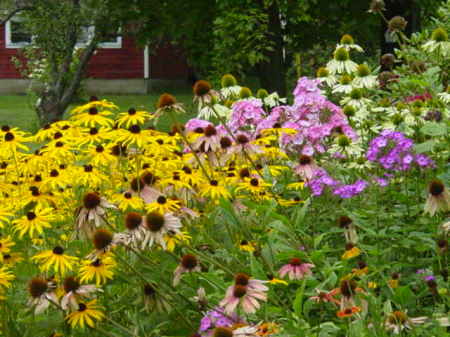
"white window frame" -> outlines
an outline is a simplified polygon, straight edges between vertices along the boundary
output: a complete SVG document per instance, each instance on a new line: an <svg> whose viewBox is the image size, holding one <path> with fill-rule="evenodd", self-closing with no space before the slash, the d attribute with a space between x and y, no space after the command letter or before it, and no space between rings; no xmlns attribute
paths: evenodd
<svg viewBox="0 0 450 337"><path fill-rule="evenodd" d="M12 18L5 23L5 47L8 49L20 49L31 44L28 42L13 43L11 40L11 22ZM98 48L103 49L122 49L122 36L118 35L115 42L106 42L98 44ZM75 45L76 48L82 48L86 47L93 37L95 32L95 27L90 25L87 29L88 38L87 42L80 42ZM13 18L18 21L19 16L17 16ZM120 29L119 32L120 34ZM33 35L32 38L33 40Z"/></svg>
<svg viewBox="0 0 450 337"><path fill-rule="evenodd" d="M8 49L17 49L25 47L31 44L29 42L25 42L15 43L11 41L11 22L12 18L6 22L5 25L5 47ZM21 20L19 16L17 16L14 18L17 22ZM33 36L30 37L33 39Z"/></svg>
<svg viewBox="0 0 450 337"><path fill-rule="evenodd" d="M122 36L118 35L115 42L106 42L100 43L98 44L98 48L103 49L121 49L122 47ZM88 27L87 28L87 42L77 43L76 46L78 48L83 48L87 46L94 36L95 34L95 26L90 26ZM120 34L121 30L119 30Z"/></svg>

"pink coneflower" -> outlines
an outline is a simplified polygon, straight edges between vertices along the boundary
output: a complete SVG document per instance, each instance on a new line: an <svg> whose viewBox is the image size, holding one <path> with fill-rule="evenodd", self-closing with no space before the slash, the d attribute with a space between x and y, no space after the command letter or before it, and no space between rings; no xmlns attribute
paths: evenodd
<svg viewBox="0 0 450 337"><path fill-rule="evenodd" d="M429 185L428 191L429 191L428 197L424 209L425 213L429 213L432 217L436 212L442 211L443 212L450 210L450 195L444 184L438 180L433 180Z"/></svg>
<svg viewBox="0 0 450 337"><path fill-rule="evenodd" d="M86 194L83 198L83 206L78 209L76 213L76 229L78 233L81 232L90 238L97 227L98 227L102 224L104 220L103 218L106 213L106 209L116 209L116 207L111 204L97 193L91 192Z"/></svg>
<svg viewBox="0 0 450 337"><path fill-rule="evenodd" d="M301 177L307 180L311 180L313 178L315 169L316 170L320 168L315 164L315 163L312 157L305 155L300 155L299 159L299 163L294 169L296 173L297 174Z"/></svg>
<svg viewBox="0 0 450 337"><path fill-rule="evenodd" d="M258 154L263 152L259 146L255 144L253 144L250 138L246 134L242 133L241 133L236 136L236 144L231 148L229 152L233 154L243 154L244 150L249 156L253 155Z"/></svg>
<svg viewBox="0 0 450 337"><path fill-rule="evenodd" d="M134 195L138 195L143 199L145 203L150 203L155 202L158 197L162 195L160 191L153 187L158 178L150 172L146 172L141 175L140 179L134 178L131 182L131 191Z"/></svg>
<svg viewBox="0 0 450 337"><path fill-rule="evenodd" d="M385 329L391 331L395 334L400 334L403 330L408 329L412 329L414 325L423 324L429 318L425 317L420 317L412 318L408 317L407 312L398 311L394 311L388 315L385 322Z"/></svg>
<svg viewBox="0 0 450 337"><path fill-rule="evenodd" d="M173 285L176 286L179 284L181 277L183 273L194 272L199 272L201 271L201 267L197 260L196 256L195 256L191 254L187 254L182 257L179 266L175 269L174 274Z"/></svg>
<svg viewBox="0 0 450 337"><path fill-rule="evenodd" d="M127 245L130 244L134 246L143 240L145 235L145 229L143 225L143 216L136 212L128 212L125 217L125 225L126 229L125 233L127 238Z"/></svg>
<svg viewBox="0 0 450 337"><path fill-rule="evenodd" d="M196 150L199 150L206 153L212 151L216 151L221 148L220 140L221 138L217 130L214 126L210 124L204 130L204 135L199 137L195 142L192 147Z"/></svg>
<svg viewBox="0 0 450 337"><path fill-rule="evenodd" d="M162 214L158 212L151 212L146 215L144 221L145 233L145 237L142 244L142 248L145 248L147 246L151 247L155 242L161 245L166 250L166 243L164 237L167 233L179 234L182 226L180 219L174 216L170 213Z"/></svg>
<svg viewBox="0 0 450 337"><path fill-rule="evenodd" d="M77 310L79 306L78 303L78 297L86 297L91 294L97 292L102 292L103 290L99 288L94 285L81 285L77 279L73 277L67 277L64 281L63 285L65 293L66 293L63 297L61 301L61 307L65 310L69 309L69 308L73 310Z"/></svg>
<svg viewBox="0 0 450 337"><path fill-rule="evenodd" d="M266 301L267 297L266 293L269 289L264 284L266 281L251 279L248 275L242 273L235 276L235 284L228 288L224 299L220 303L220 305L224 310L226 314L232 314L240 303L245 313L255 313L260 306L258 300Z"/></svg>
<svg viewBox="0 0 450 337"><path fill-rule="evenodd" d="M297 258L292 258L289 263L280 268L279 273L281 278L286 277L284 276L288 275L290 280L298 280L303 279L305 276L313 274L312 273L310 269L316 266L313 264L307 263L303 263L301 259Z"/></svg>
<svg viewBox="0 0 450 337"><path fill-rule="evenodd" d="M29 281L28 289L31 297L28 302L30 306L34 307L35 314L39 314L45 311L49 306L51 302L56 303L59 301L54 291L56 288L56 284L52 281L47 280L37 277Z"/></svg>

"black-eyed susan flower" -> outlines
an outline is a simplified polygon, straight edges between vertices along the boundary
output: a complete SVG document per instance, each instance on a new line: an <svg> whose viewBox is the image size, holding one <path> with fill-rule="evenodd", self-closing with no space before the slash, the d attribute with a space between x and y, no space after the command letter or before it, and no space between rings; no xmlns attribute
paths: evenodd
<svg viewBox="0 0 450 337"><path fill-rule="evenodd" d="M9 223L11 217L13 217L13 214L10 205L0 205L0 228L4 228L5 225Z"/></svg>
<svg viewBox="0 0 450 337"><path fill-rule="evenodd" d="M239 249L242 251L250 252L251 253L255 251L255 243L252 242L244 239L245 240L241 240L239 244Z"/></svg>
<svg viewBox="0 0 450 337"><path fill-rule="evenodd" d="M145 123L145 122L150 119L154 117L147 112L148 111L141 110L137 110L134 108L130 108L127 112L123 112L119 114L117 121L118 126L121 127L123 126L127 128L131 127L133 125L141 125Z"/></svg>
<svg viewBox="0 0 450 337"><path fill-rule="evenodd" d="M29 139L25 135L25 133L18 130L14 128L15 129L10 129L6 132L2 132L0 135L0 153L4 155L10 155L14 153L19 150L26 151L30 150L24 143Z"/></svg>
<svg viewBox="0 0 450 337"><path fill-rule="evenodd" d="M55 273L62 276L66 275L67 272L74 269L78 261L77 257L64 254L64 250L61 246L57 246L51 250L47 250L33 256L31 260L40 264L40 269L44 272L48 272L51 270Z"/></svg>
<svg viewBox="0 0 450 337"><path fill-rule="evenodd" d="M199 187L200 191L199 192L200 196L213 199L213 200L217 200L222 198L226 199L230 199L231 195L222 182L214 179L207 183L203 184Z"/></svg>
<svg viewBox="0 0 450 337"><path fill-rule="evenodd" d="M399 286L400 276L402 276L398 273L392 273L391 278L388 280L388 284L390 288L394 289L398 287Z"/></svg>
<svg viewBox="0 0 450 337"><path fill-rule="evenodd" d="M147 204L146 207L147 212L153 212L155 211L160 213L175 212L179 210L181 206L181 202L178 200L171 199L163 195L161 195L157 197L157 198L154 202Z"/></svg>
<svg viewBox="0 0 450 337"><path fill-rule="evenodd" d="M100 310L104 307L99 306L96 299L86 303L80 302L78 305L78 309L75 311L73 311L65 317L67 321L73 329L79 327L84 329L86 325L94 329L96 321L100 321L105 318L104 313Z"/></svg>
<svg viewBox="0 0 450 337"><path fill-rule="evenodd" d="M246 181L239 183L235 191L237 192L242 191L246 191L251 193L255 195L259 195L262 192L267 190L271 185L265 182L261 179L254 177L252 178L246 179Z"/></svg>
<svg viewBox="0 0 450 337"><path fill-rule="evenodd" d="M47 280L39 277L35 277L29 281L28 286L30 297L28 304L34 308L35 314L39 314L45 311L49 307L50 303L58 304L58 299L54 291L57 285L52 281Z"/></svg>
<svg viewBox="0 0 450 337"><path fill-rule="evenodd" d="M19 219L13 221L13 230L19 233L19 237L22 238L26 233L31 238L36 236L42 234L45 228L51 228L51 223L55 218L54 213L54 209L50 208L45 208L38 204L35 209L27 212L26 215Z"/></svg>
<svg viewBox="0 0 450 337"><path fill-rule="evenodd" d="M17 263L18 263L24 260L21 253L11 252L10 253L0 254L0 262L1 262L6 265L13 266Z"/></svg>
<svg viewBox="0 0 450 337"><path fill-rule="evenodd" d="M71 120L77 125L93 128L98 126L109 127L113 124L113 120L109 117L113 114L109 111L105 110L100 110L96 107L91 107L86 111L79 113L77 113L71 116Z"/></svg>
<svg viewBox="0 0 450 337"><path fill-rule="evenodd" d="M5 290L1 288L7 288L11 287L11 281L15 279L15 275L11 272L7 266L4 266L0 267L0 290Z"/></svg>
<svg viewBox="0 0 450 337"><path fill-rule="evenodd" d="M15 243L14 240L13 242L10 236L6 236L8 237L0 237L0 255L2 254L6 254L10 252L12 247L16 244ZM1 258L0 256L0 260L1 262Z"/></svg>
<svg viewBox="0 0 450 337"><path fill-rule="evenodd" d="M341 258L345 260L353 258L358 256L361 254L361 250L356 246L352 243L347 243L345 249L346 249Z"/></svg>
<svg viewBox="0 0 450 337"><path fill-rule="evenodd" d="M188 244L192 238L188 233L189 232L181 231L177 233L170 232L166 233L163 238L166 243L166 249L170 252L174 251L175 248L177 244L183 243L184 244Z"/></svg>
<svg viewBox="0 0 450 337"><path fill-rule="evenodd" d="M268 275L268 283L274 285L283 285L287 286L288 284L289 283L284 280L276 278L272 275Z"/></svg>
<svg viewBox="0 0 450 337"><path fill-rule="evenodd" d="M114 204L116 204L121 211L126 211L131 209L135 210L139 210L143 208L144 207L144 203L142 199L138 196L134 195L131 192L127 191L125 192L113 195L111 199Z"/></svg>
<svg viewBox="0 0 450 337"><path fill-rule="evenodd" d="M114 270L117 264L111 254L105 254L97 257L94 261L90 260L84 260L81 262L81 266L79 270L80 280L81 283L89 283L95 279L95 285L99 286L106 283L108 280L112 280L114 275Z"/></svg>

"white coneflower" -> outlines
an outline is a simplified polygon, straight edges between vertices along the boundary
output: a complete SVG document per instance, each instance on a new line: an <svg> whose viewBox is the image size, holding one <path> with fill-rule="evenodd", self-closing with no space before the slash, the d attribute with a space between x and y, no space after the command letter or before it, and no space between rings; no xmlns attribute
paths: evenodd
<svg viewBox="0 0 450 337"><path fill-rule="evenodd" d="M336 49L343 48L347 49L349 51L354 50L358 52L364 52L363 48L358 45L354 43L354 40L352 36L348 34L346 34L342 36L342 37L339 44L337 45Z"/></svg>
<svg viewBox="0 0 450 337"><path fill-rule="evenodd" d="M237 86L237 81L235 77L233 75L229 74L225 74L222 78L221 80L221 84L222 88L220 91L220 93L224 99L230 99L239 97L239 93L240 93L242 87L238 85Z"/></svg>
<svg viewBox="0 0 450 337"><path fill-rule="evenodd" d="M441 55L444 56L450 55L450 42L448 38L448 34L446 30L442 28L438 28L433 31L431 38L431 40L422 45L422 48L426 51L430 53L436 52Z"/></svg>
<svg viewBox="0 0 450 337"><path fill-rule="evenodd" d="M349 105L357 109L367 108L366 107L372 102L371 100L364 97L364 93L362 89L360 88L353 88L351 92L349 93L347 97L345 97L340 101L341 105Z"/></svg>
<svg viewBox="0 0 450 337"><path fill-rule="evenodd" d="M348 75L344 74L346 75L341 76L338 83L334 85L332 91L334 94L339 93L349 94L354 88L353 81L352 77Z"/></svg>
<svg viewBox="0 0 450 337"><path fill-rule="evenodd" d="M448 86L446 91L441 93L437 94L438 98L443 102L447 104L450 104L450 86Z"/></svg>
<svg viewBox="0 0 450 337"><path fill-rule="evenodd" d="M429 318L425 317L420 317L412 318L408 317L407 312L397 311L392 311L387 317L385 323L385 328L391 331L395 334L400 334L403 330L408 329L412 329L414 325L423 324Z"/></svg>
<svg viewBox="0 0 450 337"><path fill-rule="evenodd" d="M81 232L85 234L87 237L91 237L94 230L102 224L104 220L103 218L106 213L106 209L116 209L116 206L112 205L105 199L98 194L94 192L86 193L83 199L83 206L77 210L76 219L76 229L77 233Z"/></svg>
<svg viewBox="0 0 450 337"><path fill-rule="evenodd" d="M336 84L338 80L337 80L336 76L332 75L327 68L323 67L321 67L317 70L316 75L317 79L319 79L322 83L326 83L329 87L331 87Z"/></svg>
<svg viewBox="0 0 450 337"><path fill-rule="evenodd" d="M287 99L285 98L280 98L277 92L273 92L273 93L263 98L262 99L265 105L269 107L270 108L272 108L279 105L281 103L285 104L287 101Z"/></svg>
<svg viewBox="0 0 450 337"><path fill-rule="evenodd" d="M365 88L372 88L377 86L378 84L378 78L376 75L372 75L370 68L365 64L360 64L357 69L356 74L354 81L353 81L355 86Z"/></svg>
<svg viewBox="0 0 450 337"><path fill-rule="evenodd" d="M450 210L450 195L444 184L438 180L433 180L429 185L428 189L429 193L424 207L425 213L432 215L433 217L435 213L440 211L445 212Z"/></svg>
<svg viewBox="0 0 450 337"><path fill-rule="evenodd" d="M351 74L357 70L358 65L350 59L349 53L346 48L339 48L335 50L333 59L327 63L327 68L331 74L340 74L344 73Z"/></svg>
<svg viewBox="0 0 450 337"><path fill-rule="evenodd" d="M164 235L171 233L179 234L182 226L180 219L174 216L170 213L162 214L158 212L152 212L145 215L144 225L146 230L144 239L142 245L142 250L146 247L151 247L155 242L162 246L166 250L166 243L164 239Z"/></svg>

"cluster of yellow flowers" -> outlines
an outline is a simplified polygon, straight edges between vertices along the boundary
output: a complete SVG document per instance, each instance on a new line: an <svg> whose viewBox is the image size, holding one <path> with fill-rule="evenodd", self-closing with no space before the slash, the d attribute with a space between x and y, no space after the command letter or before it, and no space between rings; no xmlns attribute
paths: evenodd
<svg viewBox="0 0 450 337"><path fill-rule="evenodd" d="M29 281L30 304L38 313L53 305L67 311L67 320L73 326L94 326L94 321L105 318L93 295L104 284L113 278L118 259L112 250L117 244L138 250L154 247L174 251L176 244L186 244L190 241L189 226L202 212L215 207L220 199L228 199L236 207L245 207L238 199L274 200L283 208L301 203L296 190L303 187L301 180L288 186L293 197L288 200L276 195L267 177L271 180L289 169L285 161L286 155L276 144L279 129L267 130L255 141L233 139L232 135L218 140L213 125L203 130L187 130L176 124L171 133L158 131L147 125L162 113L171 115L182 109L171 95L166 95L160 102L160 108L155 115L131 108L128 112L117 113L118 108L111 102L96 99L73 110L69 119L47 125L32 136L16 128L4 126L0 132L0 297L15 279L14 271L15 265L24 261L38 267L40 275ZM217 153L227 150L227 154L214 158L207 147ZM82 242L74 250L72 242Z"/></svg>

